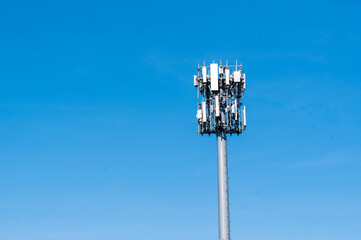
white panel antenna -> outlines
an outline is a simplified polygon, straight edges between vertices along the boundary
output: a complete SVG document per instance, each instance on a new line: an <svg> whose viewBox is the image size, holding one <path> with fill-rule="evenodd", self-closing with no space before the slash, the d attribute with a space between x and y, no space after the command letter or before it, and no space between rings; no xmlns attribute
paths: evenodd
<svg viewBox="0 0 361 240"><path fill-rule="evenodd" d="M194 86L197 87L198 87L198 82L197 75L194 75Z"/></svg>
<svg viewBox="0 0 361 240"><path fill-rule="evenodd" d="M234 71L233 75L234 73L234 82L237 83L241 82L241 72L239 71Z"/></svg>
<svg viewBox="0 0 361 240"><path fill-rule="evenodd" d="M202 120L204 122L202 123L207 122L207 114L206 103L204 100L202 103Z"/></svg>
<svg viewBox="0 0 361 240"><path fill-rule="evenodd" d="M197 119L201 119L202 117L202 110L200 109L197 110L197 116L196 114Z"/></svg>
<svg viewBox="0 0 361 240"><path fill-rule="evenodd" d="M219 74L222 75L223 75L223 67L221 65L219 68Z"/></svg>
<svg viewBox="0 0 361 240"><path fill-rule="evenodd" d="M243 92L246 88L246 78L245 73L242 74L243 84Z"/></svg>
<svg viewBox="0 0 361 240"><path fill-rule="evenodd" d="M229 68L226 68L225 71L226 81L226 85L229 86L230 84L230 73Z"/></svg>
<svg viewBox="0 0 361 240"><path fill-rule="evenodd" d="M217 94L215 97L215 104L214 102L215 110L215 116L218 117L220 116L220 111L219 102L219 98Z"/></svg>
<svg viewBox="0 0 361 240"><path fill-rule="evenodd" d="M210 68L211 82L211 91L218 91L218 76L219 78L218 73L218 64L214 63L212 64L210 64Z"/></svg>
<svg viewBox="0 0 361 240"><path fill-rule="evenodd" d="M202 71L203 83L207 83L207 68L206 67L202 67Z"/></svg>

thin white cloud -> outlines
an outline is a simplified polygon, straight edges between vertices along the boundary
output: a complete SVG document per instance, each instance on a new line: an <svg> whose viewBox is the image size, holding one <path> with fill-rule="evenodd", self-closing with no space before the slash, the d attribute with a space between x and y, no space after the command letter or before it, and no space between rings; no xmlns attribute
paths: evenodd
<svg viewBox="0 0 361 240"><path fill-rule="evenodd" d="M308 161L304 161L296 163L290 166L291 168L310 167L319 167L335 165L341 165L352 164L361 165L361 144L350 146L349 146L327 154L323 157L322 158Z"/></svg>

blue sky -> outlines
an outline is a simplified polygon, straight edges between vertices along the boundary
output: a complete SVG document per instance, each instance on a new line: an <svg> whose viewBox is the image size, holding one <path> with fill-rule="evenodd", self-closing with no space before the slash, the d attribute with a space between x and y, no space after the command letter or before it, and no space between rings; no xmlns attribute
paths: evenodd
<svg viewBox="0 0 361 240"><path fill-rule="evenodd" d="M230 185L231 239L266 240L361 240L361 90L360 3L353 1L235 1L231 2L201 1L14 1L3 0L0 6L0 240L11 240L176 239L218 239L217 200L216 140L214 136L198 136L195 116L197 100L192 78L198 63L225 60L242 62L247 76L247 88L243 102L247 107L247 132L243 135L230 137L228 143Z"/></svg>

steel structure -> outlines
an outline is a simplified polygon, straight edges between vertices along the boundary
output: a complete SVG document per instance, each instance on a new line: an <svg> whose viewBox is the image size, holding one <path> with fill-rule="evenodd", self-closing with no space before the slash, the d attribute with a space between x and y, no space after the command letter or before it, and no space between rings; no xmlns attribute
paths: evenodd
<svg viewBox="0 0 361 240"><path fill-rule="evenodd" d="M227 145L226 134L242 134L246 127L246 117L245 106L240 102L246 87L246 80L242 65L236 65L229 66L228 63L224 66L214 62L208 66L198 66L198 75L194 75L194 85L197 89L197 96L202 100L197 105L198 133L202 135L205 134L216 134L217 138L218 176L218 201L219 223L219 240L230 240L229 207L228 178L227 149Z"/></svg>

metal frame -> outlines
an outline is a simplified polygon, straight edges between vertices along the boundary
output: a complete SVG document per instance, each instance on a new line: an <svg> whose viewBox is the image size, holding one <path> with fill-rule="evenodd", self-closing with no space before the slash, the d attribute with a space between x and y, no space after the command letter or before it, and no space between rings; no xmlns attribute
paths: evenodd
<svg viewBox="0 0 361 240"><path fill-rule="evenodd" d="M226 84L226 78L225 74L219 74L218 81L218 91L212 91L209 76L207 73L207 81L202 81L204 80L203 76L200 76L203 67L209 68L209 66L198 67L198 76L194 75L194 84L197 88L198 94L202 96L202 101L201 103L197 103L197 109L202 110L202 103L205 102L206 104L206 111L202 112L202 116L206 115L208 120L204 122L202 117L198 115L198 134L216 134L219 129L225 130L227 134L242 134L246 128L245 119L245 108L240 100L243 96L245 89L245 76L242 65L224 66L220 65L219 68L231 70L235 70L230 75L229 80L229 84ZM223 117L215 116L215 101L217 97L219 101L219 111L223 112ZM241 77L240 82L235 82L234 77L234 72L239 70Z"/></svg>

